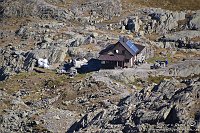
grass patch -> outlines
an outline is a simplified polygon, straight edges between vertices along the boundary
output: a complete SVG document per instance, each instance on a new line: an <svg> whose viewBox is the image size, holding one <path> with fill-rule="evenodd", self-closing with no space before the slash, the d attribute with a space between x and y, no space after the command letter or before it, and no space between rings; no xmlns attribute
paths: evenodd
<svg viewBox="0 0 200 133"><path fill-rule="evenodd" d="M39 74L35 72L21 72L23 73L19 73L13 76L12 78L15 79L15 78L18 79L25 79L31 76L37 76Z"/></svg>
<svg viewBox="0 0 200 133"><path fill-rule="evenodd" d="M163 61L167 59L168 61L168 63L172 63L172 59L168 53L166 57L160 55L152 57L152 58L147 59L147 63L155 63L156 59L157 60Z"/></svg>
<svg viewBox="0 0 200 133"><path fill-rule="evenodd" d="M191 41L196 42L200 42L200 37L198 36L199 37L195 37L191 39Z"/></svg>
<svg viewBox="0 0 200 133"><path fill-rule="evenodd" d="M81 48L85 50L86 51L98 51L98 50L95 46L95 44L91 43L90 44L84 45L79 46L79 48Z"/></svg>
<svg viewBox="0 0 200 133"><path fill-rule="evenodd" d="M86 73L78 74L73 78L71 79L72 81L77 80L84 80L86 78L91 76L92 72L90 73Z"/></svg>
<svg viewBox="0 0 200 133"><path fill-rule="evenodd" d="M138 79L134 79L136 80L130 84L133 85L138 89L144 88L143 87L142 83L144 82L146 81L144 81L140 78L136 78Z"/></svg>
<svg viewBox="0 0 200 133"><path fill-rule="evenodd" d="M154 83L158 84L165 79L171 79L171 77L163 76L152 76L150 75L147 80L149 84L150 83Z"/></svg>
<svg viewBox="0 0 200 133"><path fill-rule="evenodd" d="M156 41L157 41L157 40L160 36L160 35L156 33L152 33L152 34L145 35L145 37L149 39L149 40ZM142 28L141 27L141 29L142 29Z"/></svg>
<svg viewBox="0 0 200 133"><path fill-rule="evenodd" d="M60 75L56 74L56 72L49 70L42 69L43 72L44 70L44 73L38 73L33 71L31 72L25 72L17 74L14 75L9 77L10 78L4 81L5 82L0 82L0 89L3 88L5 89L7 93L12 94L20 90L21 89L25 89L34 91L34 92L41 88L46 87L52 88L61 86L65 84L65 82L68 82L67 76L65 75Z"/></svg>
<svg viewBox="0 0 200 133"><path fill-rule="evenodd" d="M62 75L54 79L49 79L43 82L43 85L48 88L55 88L61 86L63 86L65 81L67 80L66 76L64 75Z"/></svg>

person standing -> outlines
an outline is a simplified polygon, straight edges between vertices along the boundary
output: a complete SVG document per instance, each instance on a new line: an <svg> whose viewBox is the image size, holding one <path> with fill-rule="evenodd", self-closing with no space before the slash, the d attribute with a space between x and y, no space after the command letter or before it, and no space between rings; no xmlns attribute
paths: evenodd
<svg viewBox="0 0 200 133"><path fill-rule="evenodd" d="M165 64L166 68L168 64L168 60L166 59Z"/></svg>

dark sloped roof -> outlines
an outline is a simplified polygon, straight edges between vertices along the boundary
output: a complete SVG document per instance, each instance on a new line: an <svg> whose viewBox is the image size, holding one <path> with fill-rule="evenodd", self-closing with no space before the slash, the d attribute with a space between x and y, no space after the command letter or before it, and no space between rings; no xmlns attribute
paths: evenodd
<svg viewBox="0 0 200 133"><path fill-rule="evenodd" d="M111 55L107 54L105 55L100 55L98 59L100 60L107 61L124 61L125 58L124 55L116 55L118 54Z"/></svg>
<svg viewBox="0 0 200 133"><path fill-rule="evenodd" d="M134 56L142 51L142 50L146 47L138 44L133 43L131 40L129 40L125 37L121 38L117 43L117 44L121 44L132 56ZM107 47L98 53L101 55L102 55L108 52L113 49L116 45L115 44L111 44L107 46Z"/></svg>
<svg viewBox="0 0 200 133"><path fill-rule="evenodd" d="M138 44L133 44L139 49L138 53L139 53L146 47Z"/></svg>
<svg viewBox="0 0 200 133"><path fill-rule="evenodd" d="M116 46L113 44L108 45L105 49L104 49L99 52L99 54L102 54L111 50Z"/></svg>

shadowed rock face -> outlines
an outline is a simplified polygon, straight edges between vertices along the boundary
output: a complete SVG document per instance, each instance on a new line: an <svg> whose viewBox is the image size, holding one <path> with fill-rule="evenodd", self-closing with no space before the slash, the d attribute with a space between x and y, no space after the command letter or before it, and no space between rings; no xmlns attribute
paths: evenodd
<svg viewBox="0 0 200 133"><path fill-rule="evenodd" d="M2 6L0 6L0 16L3 17L3 14L4 10Z"/></svg>
<svg viewBox="0 0 200 133"><path fill-rule="evenodd" d="M8 74L5 73L5 67L1 67L0 72L0 81L1 81L5 80L8 75Z"/></svg>
<svg viewBox="0 0 200 133"><path fill-rule="evenodd" d="M111 131L121 131L125 133L130 132L142 132L146 131L150 132L152 130L162 130L166 129L173 130L171 129L178 130L185 129L192 130L196 130L199 119L197 119L198 113L198 107L195 107L198 102L200 92L199 88L200 82L196 80L193 85L182 88L178 88L177 85L180 84L179 81L175 81L171 80L172 81L164 81L159 84L156 88L157 89L149 90L144 89L139 92L125 98L121 100L119 104L115 107L112 105L102 111L101 110L87 114L79 121L76 122L67 132L76 131L89 131L91 130L108 132ZM194 124L191 125L192 121Z"/></svg>

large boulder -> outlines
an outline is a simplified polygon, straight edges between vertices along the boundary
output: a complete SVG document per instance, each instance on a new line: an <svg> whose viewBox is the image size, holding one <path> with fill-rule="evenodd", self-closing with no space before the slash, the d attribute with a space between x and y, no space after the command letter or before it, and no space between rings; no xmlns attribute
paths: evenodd
<svg viewBox="0 0 200 133"><path fill-rule="evenodd" d="M9 74L13 73L17 73L23 71L28 71L32 70L36 62L36 60L34 58L32 53L23 51L12 50L8 48L6 49L0 49L0 77L2 80L6 78Z"/></svg>
<svg viewBox="0 0 200 133"><path fill-rule="evenodd" d="M48 59L48 60L50 64L61 63L65 60L67 49L66 47L49 47L51 48L40 49L36 49L32 51L30 51L34 54L34 58L38 60L40 58L44 58Z"/></svg>
<svg viewBox="0 0 200 133"><path fill-rule="evenodd" d="M30 51L21 51L8 48L2 49L0 49L0 79L3 80L9 75L13 73L18 73L24 71L29 71L33 70L34 66L36 66L37 62L40 58L46 58L50 64L50 65L58 63L58 64L62 63L65 59L66 55L66 48L56 47L50 47L52 48L41 49L37 49Z"/></svg>
<svg viewBox="0 0 200 133"><path fill-rule="evenodd" d="M192 20L190 22L190 28L192 29L196 29L200 30L200 11L195 14L197 15L194 15Z"/></svg>

